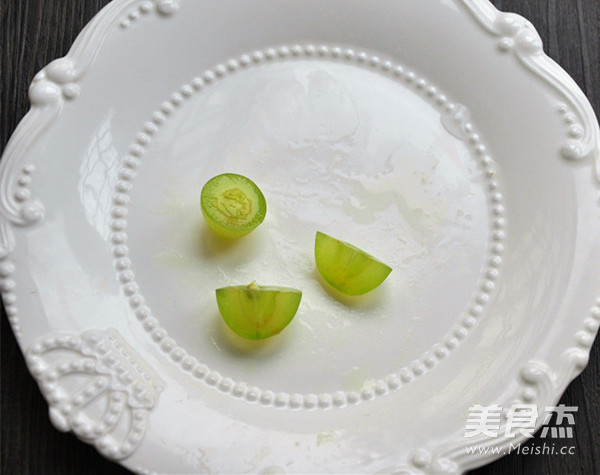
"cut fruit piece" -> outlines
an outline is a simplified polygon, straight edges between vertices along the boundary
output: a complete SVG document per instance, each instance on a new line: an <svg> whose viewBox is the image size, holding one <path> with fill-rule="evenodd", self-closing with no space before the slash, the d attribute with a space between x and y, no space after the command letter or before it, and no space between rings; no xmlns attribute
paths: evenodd
<svg viewBox="0 0 600 475"><path fill-rule="evenodd" d="M235 333L245 338L256 340L268 338L281 332L292 320L297 312L302 296L302 292L292 288L269 286L259 286L255 282L246 286L233 286L215 290L219 309L224 320Z"/></svg>
<svg viewBox="0 0 600 475"><path fill-rule="evenodd" d="M361 295L373 290L385 280L392 270L389 266L351 244L336 239L317 231L315 243L315 258L318 270L325 280L336 289L347 295Z"/></svg>
<svg viewBox="0 0 600 475"><path fill-rule="evenodd" d="M255 183L242 175L230 173L226 173L217 176L208 181L204 186L201 193L201 206L204 217L209 227L217 234L222 237L231 239L245 236L262 223L266 215L267 205L263 194Z"/></svg>

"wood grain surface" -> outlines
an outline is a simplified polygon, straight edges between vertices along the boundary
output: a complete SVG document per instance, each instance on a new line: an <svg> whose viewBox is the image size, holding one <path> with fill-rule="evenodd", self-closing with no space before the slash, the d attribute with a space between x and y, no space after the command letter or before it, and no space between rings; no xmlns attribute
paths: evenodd
<svg viewBox="0 0 600 475"><path fill-rule="evenodd" d="M2 309L1 328L1 457L0 474L110 474L129 473L120 467L103 459L93 448L77 440L73 435L58 433L49 422L46 403L28 372ZM81 29L108 0L0 0L0 15L2 19L0 30L0 146L2 151L16 126L28 109L27 89L35 73L52 60L65 54ZM520 13L532 21L543 38L546 52L568 71L590 99L597 115L600 115L600 0L493 0L494 4L502 10ZM568 388L560 402L580 408L576 418L574 446L577 455L519 455L514 453L492 464L472 472L478 474L600 474L600 346L597 341L593 348L588 368ZM530 444L541 444L544 440L534 439Z"/></svg>

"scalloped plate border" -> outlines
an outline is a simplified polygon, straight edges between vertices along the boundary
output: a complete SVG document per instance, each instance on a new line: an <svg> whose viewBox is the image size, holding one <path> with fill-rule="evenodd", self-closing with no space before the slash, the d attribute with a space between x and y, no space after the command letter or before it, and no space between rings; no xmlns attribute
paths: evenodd
<svg viewBox="0 0 600 475"><path fill-rule="evenodd" d="M10 256L16 245L12 228L32 226L44 219L44 205L32 196L30 189L33 166L22 162L30 146L61 112L65 101L76 99L81 93L78 81L91 64L109 32L117 25L126 30L143 16L155 10L158 15L167 16L174 14L179 8L179 0L114 0L100 11L81 32L67 56L52 62L36 75L29 91L31 108L14 132L4 151L0 166L0 284L4 305L15 335L20 336L14 278L15 264ZM487 33L497 37L499 51L506 53L513 52L515 57L523 66L546 82L564 100L555 107L565 123L565 139L560 151L564 158L574 160L590 160L595 170L595 176L600 182L600 131L593 109L573 79L555 62L544 53L539 35L531 23L520 15L501 12L487 0L455 0L463 5ZM572 348L563 353L563 364L557 369L550 368L542 362L534 360L527 363L514 378L522 384L520 400L542 404L557 402L569 383L586 367L590 350L600 325L600 298L598 298L575 334ZM406 466L390 467L390 470L409 473L420 472L453 472L467 470L490 462L501 455L465 457L464 443L442 446L432 452L417 449L409 459ZM493 446L507 446L508 440L501 438L493 440ZM142 473L152 473L144 468L136 468Z"/></svg>
<svg viewBox="0 0 600 475"><path fill-rule="evenodd" d="M475 0L459 0L486 31L498 38L497 47L500 52L507 54L512 52L522 65L549 85L566 102L557 104L556 110L562 117L566 130L566 138L560 148L560 155L569 160L579 160L590 159L595 167L596 178L600 182L600 129L591 105L576 83L557 63L544 53L542 40L532 23L518 14L503 12L497 9L489 1Z"/></svg>

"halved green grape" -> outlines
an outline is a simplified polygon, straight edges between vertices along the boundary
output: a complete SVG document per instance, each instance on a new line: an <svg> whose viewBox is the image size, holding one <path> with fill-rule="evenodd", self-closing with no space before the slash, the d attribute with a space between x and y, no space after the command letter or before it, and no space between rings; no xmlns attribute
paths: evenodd
<svg viewBox="0 0 600 475"><path fill-rule="evenodd" d="M315 258L318 270L325 280L336 289L347 295L361 295L373 290L385 280L392 270L389 266L351 244L341 241L317 231L315 243Z"/></svg>
<svg viewBox="0 0 600 475"><path fill-rule="evenodd" d="M266 215L267 205L263 194L255 183L242 175L230 173L226 173L217 176L208 181L204 186L201 193L201 206L204 217L209 227L218 235L225 238L239 238L245 236L262 223Z"/></svg>
<svg viewBox="0 0 600 475"><path fill-rule="evenodd" d="M297 312L302 296L302 292L292 288L269 286L259 286L254 282L246 286L233 286L215 290L219 309L224 320L235 333L245 338L259 340L271 337L281 332L293 319Z"/></svg>

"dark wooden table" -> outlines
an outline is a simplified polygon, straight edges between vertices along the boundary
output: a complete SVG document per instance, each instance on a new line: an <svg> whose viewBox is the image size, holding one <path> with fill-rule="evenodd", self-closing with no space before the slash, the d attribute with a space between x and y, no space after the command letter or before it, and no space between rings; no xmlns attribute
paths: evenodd
<svg viewBox="0 0 600 475"><path fill-rule="evenodd" d="M1 329L1 474L115 474L128 472L102 458L92 447L78 441L74 436L57 432L49 422L46 403L28 373L2 308ZM3 150L17 123L28 109L27 88L35 73L53 59L64 55L81 29L108 0L0 0L2 23L0 30L0 145ZM600 116L600 0L493 0L499 9L520 13L532 21L543 38L546 51L572 75L591 101L598 116ZM483 474L525 473L538 474L600 474L600 347L598 343L593 347L589 367L569 387L560 402L580 408L576 416L575 439L576 455L511 455L472 473Z"/></svg>

